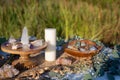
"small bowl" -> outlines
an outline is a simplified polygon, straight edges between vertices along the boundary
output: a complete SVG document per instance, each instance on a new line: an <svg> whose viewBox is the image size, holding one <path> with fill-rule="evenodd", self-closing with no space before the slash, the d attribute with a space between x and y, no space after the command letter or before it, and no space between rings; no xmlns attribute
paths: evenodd
<svg viewBox="0 0 120 80"><path fill-rule="evenodd" d="M95 42L89 40L73 40L73 41L71 41L68 43L68 46L73 46L74 48L72 49L72 48L65 48L64 52L65 52L75 57L91 57L93 56L96 54L102 49L102 46L98 46ZM80 42L80 43L85 43L86 45L84 47L88 49L84 51L81 51L77 49L77 47L75 45L78 42ZM89 46L93 46L97 48L95 50L89 50L88 48L89 48ZM80 46L83 47L83 46ZM76 49L75 49L76 48Z"/></svg>

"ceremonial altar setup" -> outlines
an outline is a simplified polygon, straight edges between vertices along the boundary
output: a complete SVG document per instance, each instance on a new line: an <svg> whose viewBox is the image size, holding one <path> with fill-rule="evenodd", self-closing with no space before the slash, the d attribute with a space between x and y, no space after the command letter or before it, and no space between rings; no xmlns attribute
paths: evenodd
<svg viewBox="0 0 120 80"><path fill-rule="evenodd" d="M112 49L104 46L100 41L95 41L87 39L80 38L78 37L74 37L65 42L65 40L61 38L56 38L56 29L54 28L47 28L46 27L44 35L45 33L44 39L36 39L36 37L32 37L28 35L28 31L27 27L23 27L22 35L20 39L15 39L15 38L11 36L7 41L1 44L1 50L6 53L13 56L18 56L18 58L8 58L10 62L6 62L0 69L0 79L27 80L88 80L90 79L99 80L103 78L100 76L105 76L107 75L109 79L109 77L114 78L111 74L115 74L115 75L119 74L119 64L118 66L119 62L120 64L119 55L116 53L119 52L119 46L116 46L116 48ZM117 67L118 71L116 69Z"/></svg>
<svg viewBox="0 0 120 80"><path fill-rule="evenodd" d="M37 65L35 61L35 60L30 59L29 56L31 54L35 54L39 52L47 47L47 43L42 41L43 40L36 40L29 42L29 37L27 32L27 28L25 27L23 30L23 31L22 35L21 40L16 40L12 38L10 38L8 42L3 43L1 46L2 51L12 54L16 54L20 55L19 59L14 61L12 64L14 66L18 64L23 64L24 67L29 67L27 68L32 67L33 67Z"/></svg>

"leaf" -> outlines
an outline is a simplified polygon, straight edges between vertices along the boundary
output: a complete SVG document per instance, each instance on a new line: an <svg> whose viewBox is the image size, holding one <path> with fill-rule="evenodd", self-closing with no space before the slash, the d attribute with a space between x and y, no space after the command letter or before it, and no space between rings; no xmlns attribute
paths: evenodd
<svg viewBox="0 0 120 80"><path fill-rule="evenodd" d="M56 77L58 75L56 73L51 71L50 73L49 71L49 76L52 77Z"/></svg>
<svg viewBox="0 0 120 80"><path fill-rule="evenodd" d="M103 68L101 68L98 74L99 76L103 76L104 75L104 71Z"/></svg>
<svg viewBox="0 0 120 80"><path fill-rule="evenodd" d="M112 60L110 64L109 62L110 66L118 67L120 63L119 60L120 59L114 59L116 60Z"/></svg>
<svg viewBox="0 0 120 80"><path fill-rule="evenodd" d="M83 80L92 80L92 76L90 74L86 74L85 73L84 78Z"/></svg>
<svg viewBox="0 0 120 80"><path fill-rule="evenodd" d="M117 73L117 69L113 66L109 68L109 71L114 74Z"/></svg>
<svg viewBox="0 0 120 80"><path fill-rule="evenodd" d="M0 44L4 43L6 40L6 38L4 37L0 37Z"/></svg>
<svg viewBox="0 0 120 80"><path fill-rule="evenodd" d="M118 75L120 76L120 70L117 70Z"/></svg>
<svg viewBox="0 0 120 80"><path fill-rule="evenodd" d="M117 52L118 51L114 51L112 55L113 58L119 58L119 56Z"/></svg>
<svg viewBox="0 0 120 80"><path fill-rule="evenodd" d="M115 80L114 76L109 73L107 73L107 76L108 80Z"/></svg>
<svg viewBox="0 0 120 80"><path fill-rule="evenodd" d="M59 74L57 74L56 77L58 77L60 79L64 77L63 75Z"/></svg>

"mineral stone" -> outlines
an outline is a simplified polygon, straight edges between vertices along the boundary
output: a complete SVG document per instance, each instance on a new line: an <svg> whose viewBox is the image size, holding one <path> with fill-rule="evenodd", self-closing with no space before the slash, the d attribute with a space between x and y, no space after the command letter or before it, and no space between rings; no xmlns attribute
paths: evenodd
<svg viewBox="0 0 120 80"><path fill-rule="evenodd" d="M16 41L16 39L15 38L11 36L12 37L10 37L8 42L11 44L15 43Z"/></svg>
<svg viewBox="0 0 120 80"><path fill-rule="evenodd" d="M32 45L36 47L44 45L43 44L43 40L36 40L30 43L32 44Z"/></svg>
<svg viewBox="0 0 120 80"><path fill-rule="evenodd" d="M29 40L28 31L26 27L25 26L22 33L21 42L24 46L24 44L29 44Z"/></svg>
<svg viewBox="0 0 120 80"><path fill-rule="evenodd" d="M60 64L67 65L71 65L72 64L72 60L65 58L59 58L56 62L56 64Z"/></svg>

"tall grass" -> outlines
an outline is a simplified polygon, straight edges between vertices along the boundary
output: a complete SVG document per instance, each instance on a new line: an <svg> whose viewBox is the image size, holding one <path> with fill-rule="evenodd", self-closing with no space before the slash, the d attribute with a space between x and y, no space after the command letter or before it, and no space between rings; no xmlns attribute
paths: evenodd
<svg viewBox="0 0 120 80"><path fill-rule="evenodd" d="M71 37L75 35L77 35L83 38L92 39L102 40L102 41L116 44L120 42L120 4L119 6L120 1L118 0L72 0L51 0L53 1L47 0L11 0L13 1L5 0L7 1L1 0L0 3L0 36L4 36L8 38L12 35L16 38L19 38L21 35L22 28L25 26L27 26L29 30L29 35L33 35L37 37L38 38L44 38L44 29L50 27L52 27L57 29L57 36L59 37L63 37L67 40Z"/></svg>

